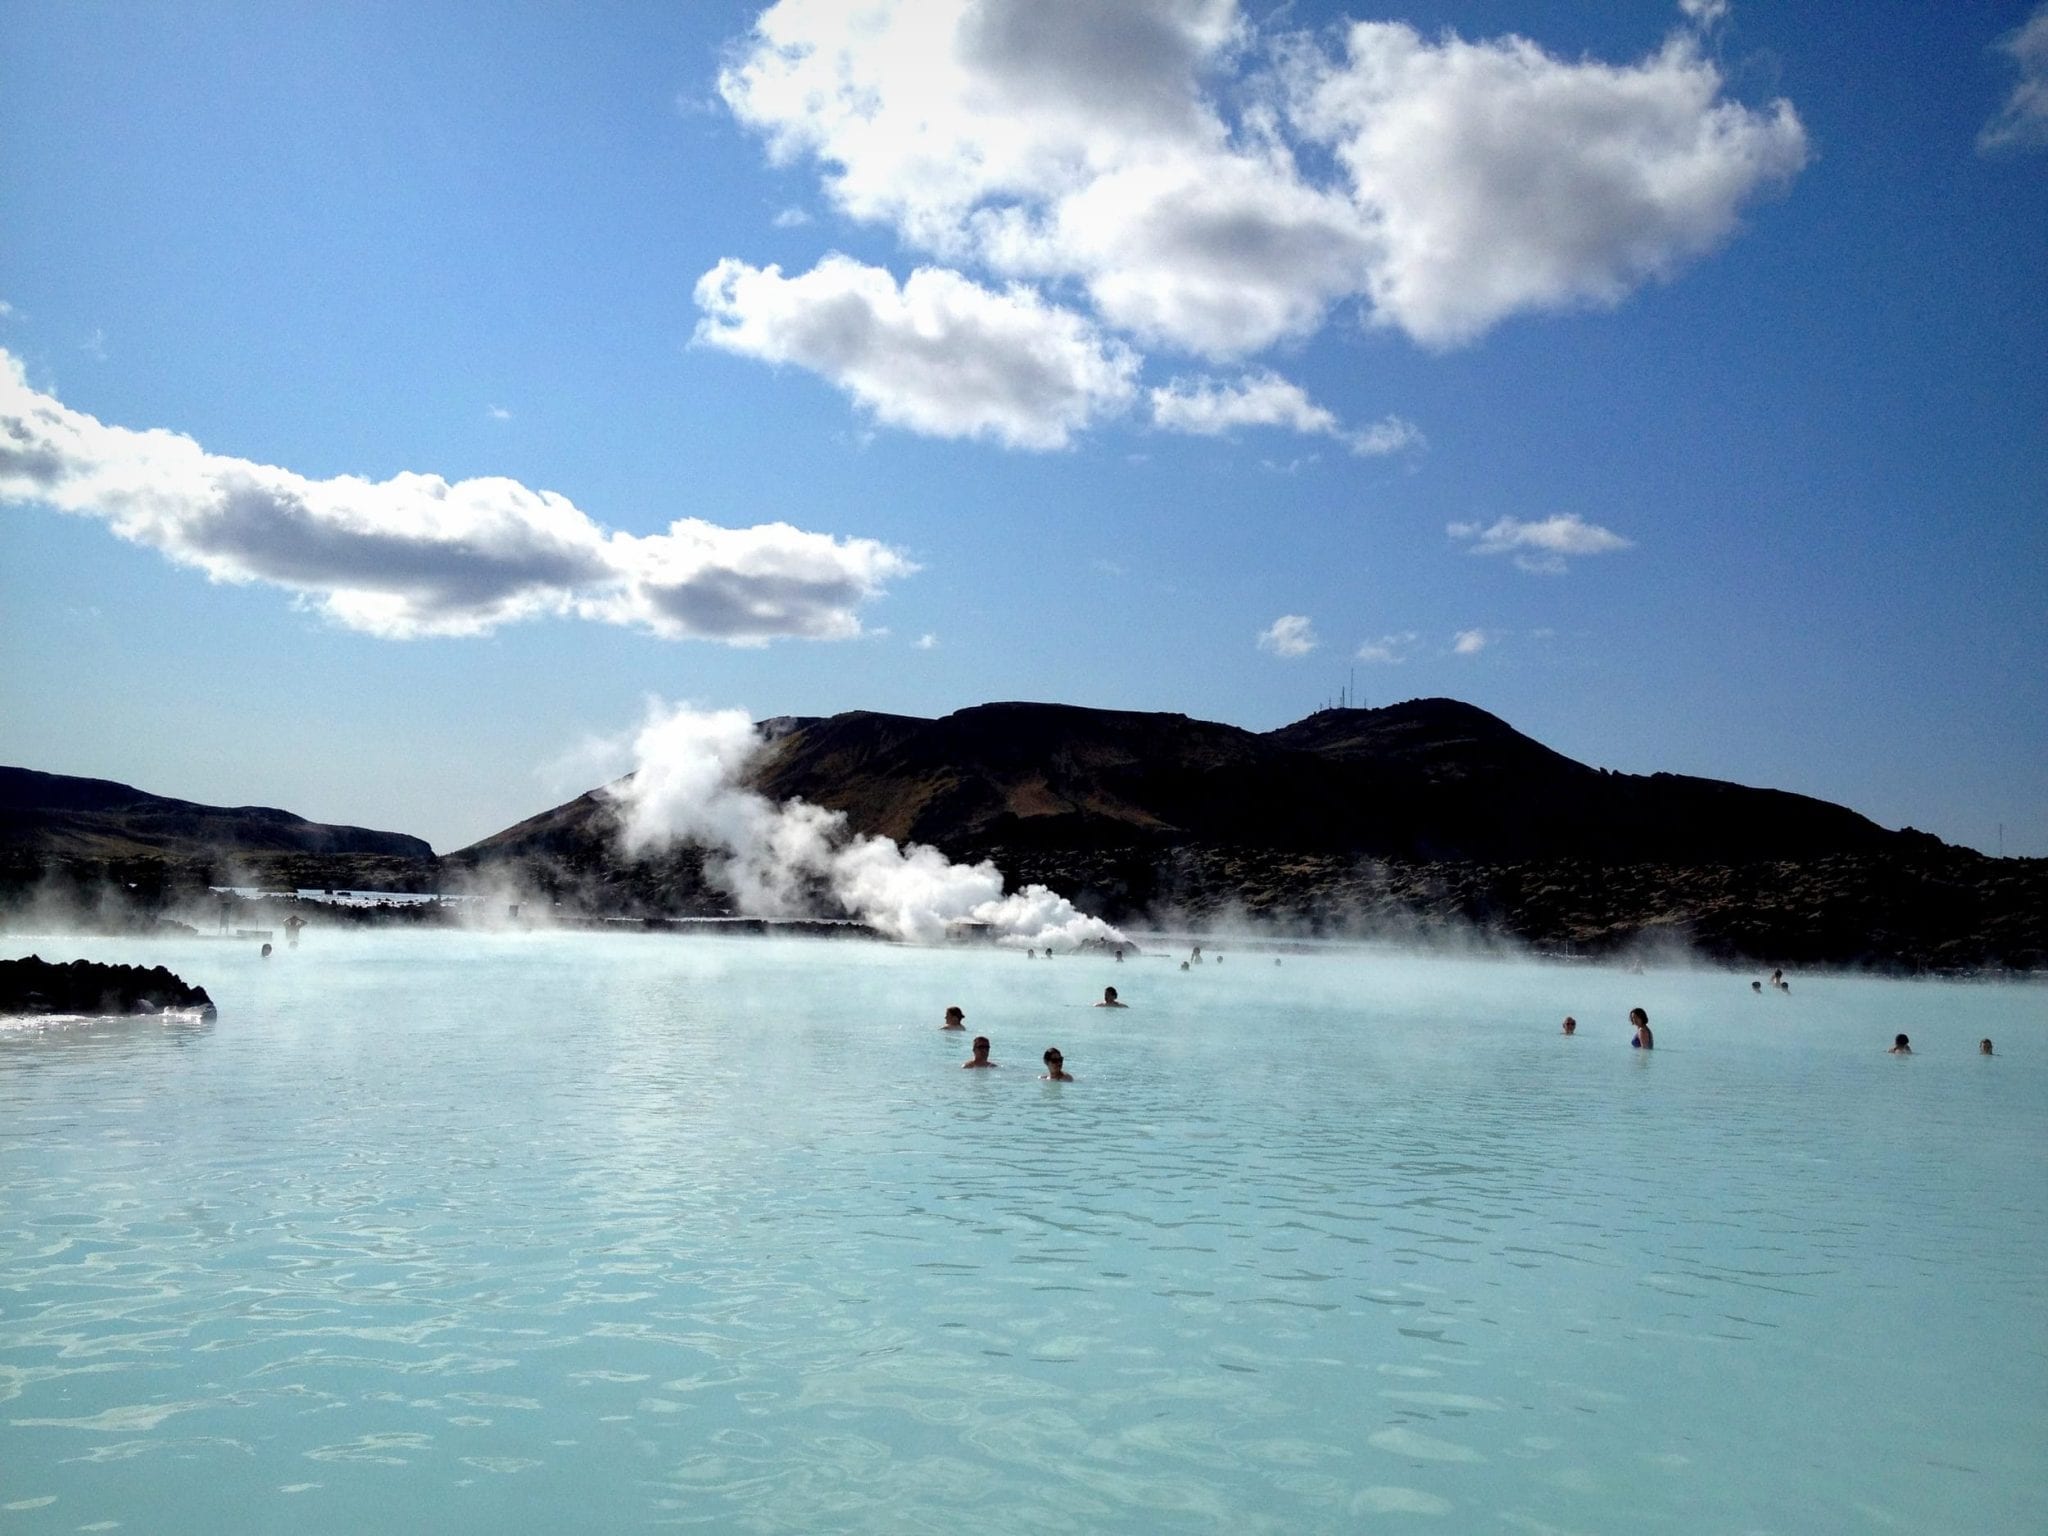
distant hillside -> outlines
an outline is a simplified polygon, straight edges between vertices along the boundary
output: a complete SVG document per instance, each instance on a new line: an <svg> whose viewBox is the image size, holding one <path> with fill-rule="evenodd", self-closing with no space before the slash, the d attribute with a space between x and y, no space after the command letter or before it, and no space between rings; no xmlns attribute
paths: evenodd
<svg viewBox="0 0 2048 1536"><path fill-rule="evenodd" d="M855 830L930 844L955 857L1060 849L1223 847L1407 859L1496 861L1565 856L1614 862L1726 863L1890 850L1934 844L1925 834L1887 831L1850 810L1808 797L1683 776L1609 774L1556 754L1476 706L1427 698L1377 709L1329 710L1267 734L1181 716L1026 703L984 704L932 720L859 711L813 720L783 720L755 778L758 789L775 799L799 798L846 813ZM593 792L484 840L456 858L594 857L611 838L613 812L601 793Z"/></svg>
<svg viewBox="0 0 2048 1536"><path fill-rule="evenodd" d="M1548 950L1587 955L1671 946L1736 962L1878 966L1911 971L2037 970L2048 964L2048 860L1993 860L1919 832L1886 830L1852 811L1811 797L1671 774L1620 775L1573 762L1467 703L1425 698L1378 709L1328 710L1266 734L1186 717L1025 703L985 704L933 720L869 712L767 721L755 788L845 812L854 830L929 844L958 860L993 859L1015 885L1040 881L1111 921L1210 924L1252 917L1326 934L1495 935ZM703 852L686 846L637 862L618 854L614 803L597 789L447 857L443 870L503 875L565 910L645 914L724 911L730 899L706 874Z"/></svg>
<svg viewBox="0 0 2048 1536"><path fill-rule="evenodd" d="M286 811L263 807L215 807L159 796L112 781L67 776L0 766L0 851L49 859L89 861L164 860L203 861L219 855L373 856L416 860L432 860L434 852L424 840L403 834L312 822Z"/></svg>

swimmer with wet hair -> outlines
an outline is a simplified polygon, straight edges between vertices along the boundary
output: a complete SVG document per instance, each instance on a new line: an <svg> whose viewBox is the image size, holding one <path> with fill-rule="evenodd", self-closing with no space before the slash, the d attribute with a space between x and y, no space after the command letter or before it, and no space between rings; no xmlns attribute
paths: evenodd
<svg viewBox="0 0 2048 1536"><path fill-rule="evenodd" d="M1894 1044L1888 1049L1888 1054L1901 1055L1908 1055L1912 1054L1908 1036L1902 1032L1895 1036Z"/></svg>
<svg viewBox="0 0 2048 1536"><path fill-rule="evenodd" d="M1105 988L1103 1000L1094 1006L1104 1008L1123 1008L1129 1006L1119 1001L1117 990L1114 986L1109 986Z"/></svg>
<svg viewBox="0 0 2048 1536"><path fill-rule="evenodd" d="M1635 1031L1631 1042L1632 1048L1650 1049L1654 1048L1654 1039L1649 1023L1647 1012L1639 1006L1630 1010L1629 1020Z"/></svg>
<svg viewBox="0 0 2048 1536"><path fill-rule="evenodd" d="M1753 993L1760 996L1762 992L1762 982L1754 979L1751 984Z"/></svg>
<svg viewBox="0 0 2048 1536"><path fill-rule="evenodd" d="M1042 1059L1048 1070L1040 1080L1067 1082L1075 1080L1073 1076L1065 1071L1063 1065L1063 1056L1057 1047L1049 1047L1043 1054Z"/></svg>
<svg viewBox="0 0 2048 1536"><path fill-rule="evenodd" d="M261 947L261 957L266 959L270 957L273 951L271 944L266 942Z"/></svg>
<svg viewBox="0 0 2048 1536"><path fill-rule="evenodd" d="M1562 1035L1569 1037L1574 1036L1576 1031L1576 1019L1572 1016L1565 1016L1562 1025Z"/></svg>
<svg viewBox="0 0 2048 1536"><path fill-rule="evenodd" d="M991 1044L987 1036L976 1036L971 1044L972 1057L963 1064L963 1069L980 1069L993 1068L998 1065L989 1059Z"/></svg>
<svg viewBox="0 0 2048 1536"><path fill-rule="evenodd" d="M964 1011L955 1004L946 1009L942 1026L942 1030L964 1030Z"/></svg>
<svg viewBox="0 0 2048 1536"><path fill-rule="evenodd" d="M1979 1043L1979 1055L1990 1056L1994 1055L1993 1044L1991 1038L1982 1038Z"/></svg>

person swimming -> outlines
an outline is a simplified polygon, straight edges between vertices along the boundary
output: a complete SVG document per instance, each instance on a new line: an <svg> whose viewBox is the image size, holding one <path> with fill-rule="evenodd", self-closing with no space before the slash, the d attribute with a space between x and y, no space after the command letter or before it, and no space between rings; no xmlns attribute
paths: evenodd
<svg viewBox="0 0 2048 1536"><path fill-rule="evenodd" d="M266 942L262 944L260 953L262 958L269 958L273 951L272 945Z"/></svg>
<svg viewBox="0 0 2048 1536"><path fill-rule="evenodd" d="M1074 1077L1065 1071L1063 1065L1063 1056L1057 1047L1049 1047L1043 1054L1042 1059L1048 1070L1040 1080L1066 1082L1075 1081Z"/></svg>
<svg viewBox="0 0 2048 1536"><path fill-rule="evenodd" d="M1114 986L1109 986L1105 988L1103 1000L1094 1006L1104 1008L1123 1008L1129 1006L1119 1001L1117 990Z"/></svg>
<svg viewBox="0 0 2048 1536"><path fill-rule="evenodd" d="M1912 1055L1908 1034L1900 1033L1895 1036L1894 1042L1888 1050L1888 1054L1903 1055Z"/></svg>
<svg viewBox="0 0 2048 1536"><path fill-rule="evenodd" d="M1994 1055L1993 1044L1991 1038L1982 1038L1979 1043L1979 1054L1985 1056Z"/></svg>
<svg viewBox="0 0 2048 1536"><path fill-rule="evenodd" d="M1576 1035L1576 1019L1572 1016L1565 1016L1562 1025L1562 1034L1567 1037Z"/></svg>
<svg viewBox="0 0 2048 1536"><path fill-rule="evenodd" d="M963 1064L963 1069L978 1069L993 1068L997 1066L989 1057L991 1046L989 1038L985 1036L976 1036L971 1044L972 1057Z"/></svg>
<svg viewBox="0 0 2048 1536"><path fill-rule="evenodd" d="M1654 1039L1649 1023L1647 1012L1639 1006L1630 1010L1629 1019L1635 1030L1631 1043L1632 1048L1653 1049Z"/></svg>
<svg viewBox="0 0 2048 1536"><path fill-rule="evenodd" d="M1751 984L1753 993L1760 996L1762 992L1762 982L1754 979Z"/></svg>
<svg viewBox="0 0 2048 1536"><path fill-rule="evenodd" d="M964 1030L964 1011L955 1004L946 1009L942 1026L942 1030Z"/></svg>

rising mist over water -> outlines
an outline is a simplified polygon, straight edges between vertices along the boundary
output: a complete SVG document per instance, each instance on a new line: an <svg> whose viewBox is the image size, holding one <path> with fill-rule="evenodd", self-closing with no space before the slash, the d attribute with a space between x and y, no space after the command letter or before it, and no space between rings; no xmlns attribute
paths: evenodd
<svg viewBox="0 0 2048 1536"><path fill-rule="evenodd" d="M746 711L655 705L633 741L633 775L609 790L621 809L620 847L631 857L690 841L709 850L707 872L751 916L781 919L830 915L832 905L897 940L930 944L944 939L951 924L982 924L998 942L1020 948L1116 942L1122 933L1041 884L1006 893L1004 875L992 862L959 865L932 848L852 831L844 814L799 800L777 803L744 785L745 776L769 745Z"/></svg>

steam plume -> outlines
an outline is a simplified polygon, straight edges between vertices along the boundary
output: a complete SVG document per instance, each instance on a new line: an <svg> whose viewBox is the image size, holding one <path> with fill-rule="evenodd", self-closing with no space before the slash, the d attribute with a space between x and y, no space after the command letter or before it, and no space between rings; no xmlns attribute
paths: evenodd
<svg viewBox="0 0 2048 1536"><path fill-rule="evenodd" d="M952 922L984 923L1006 945L1071 948L1091 940L1122 941L1122 933L1040 884L1006 894L1004 877L993 863L955 864L934 848L852 832L844 814L797 800L778 805L742 782L766 744L743 710L705 711L656 707L634 741L635 773L612 791L622 813L621 836L627 852L636 854L685 841L710 850L707 868L749 915L776 919L813 915L823 899L900 942L939 943Z"/></svg>

